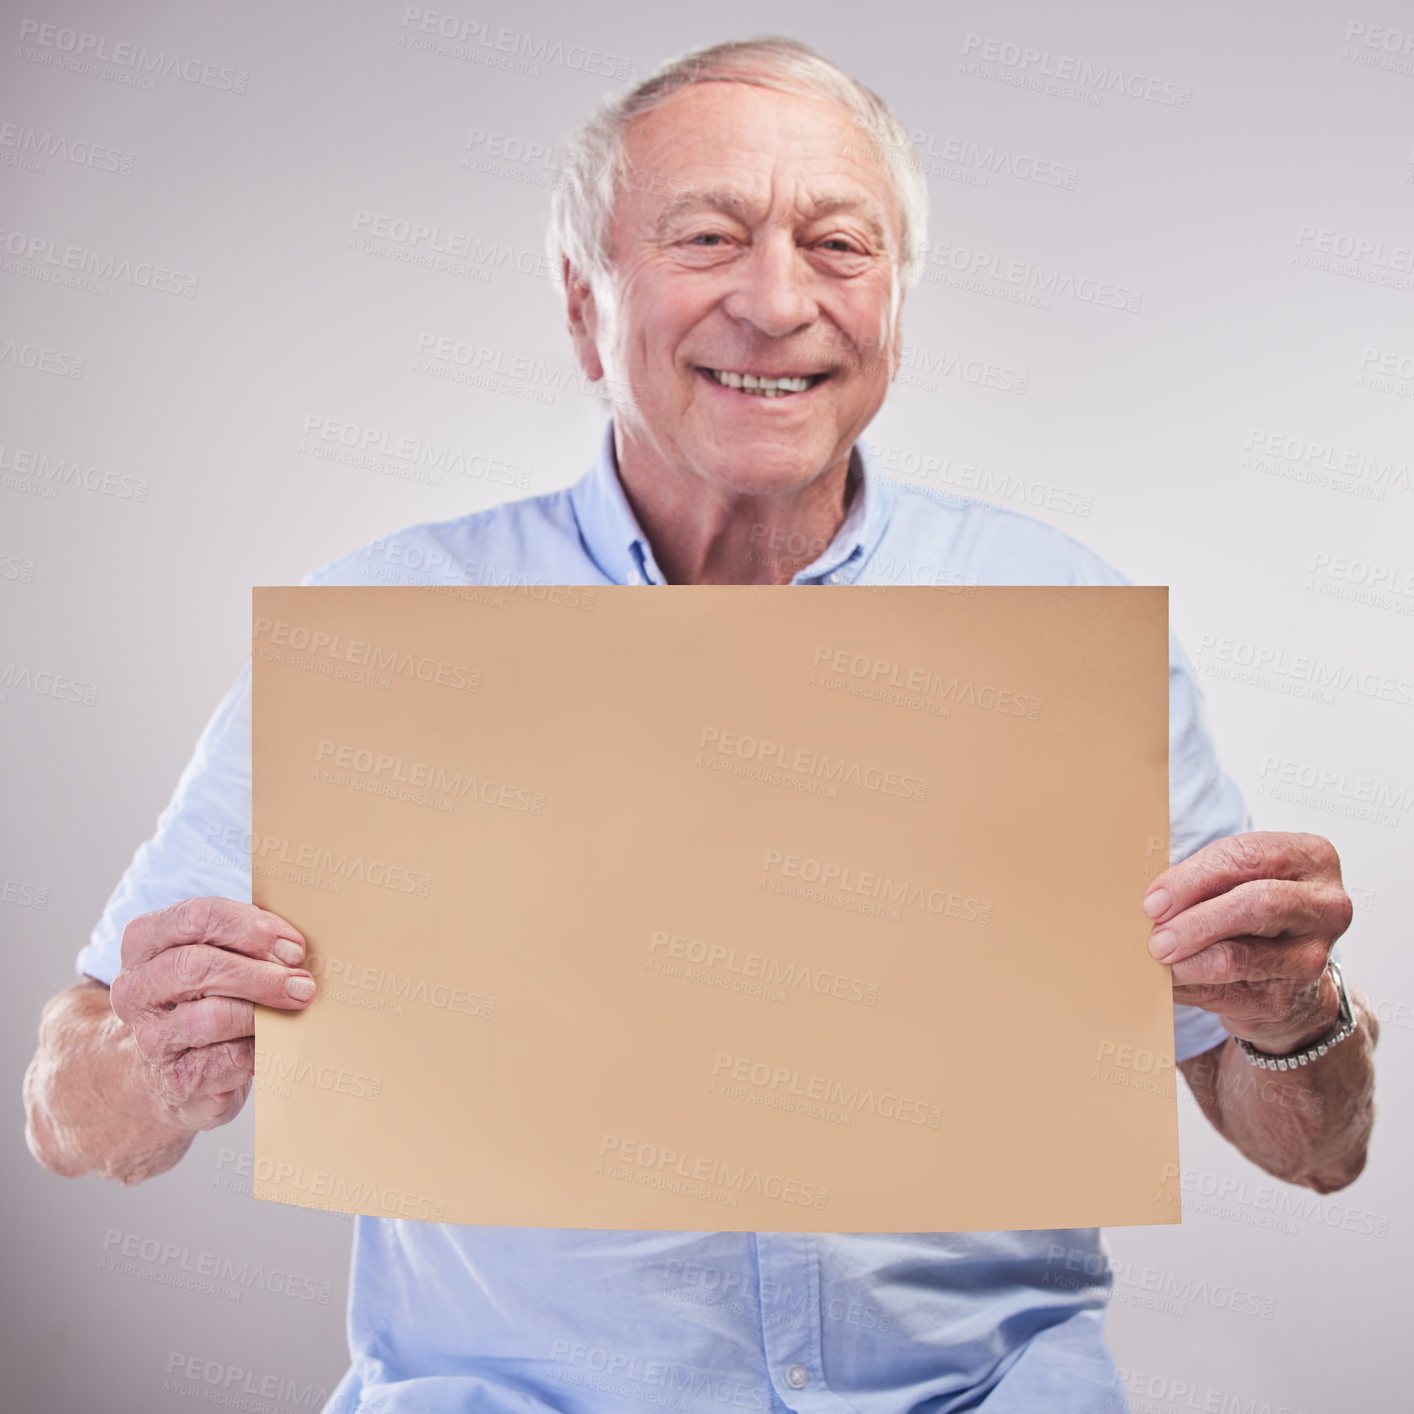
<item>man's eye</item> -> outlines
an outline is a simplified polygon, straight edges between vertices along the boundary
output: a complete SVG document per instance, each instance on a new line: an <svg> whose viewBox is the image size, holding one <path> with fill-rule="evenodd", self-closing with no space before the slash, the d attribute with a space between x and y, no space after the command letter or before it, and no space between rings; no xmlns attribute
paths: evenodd
<svg viewBox="0 0 1414 1414"><path fill-rule="evenodd" d="M845 253L855 253L853 245L844 238L828 238L821 244L834 251Z"/></svg>
<svg viewBox="0 0 1414 1414"><path fill-rule="evenodd" d="M723 241L724 237L719 233L703 233L693 237L689 243L717 243Z"/></svg>

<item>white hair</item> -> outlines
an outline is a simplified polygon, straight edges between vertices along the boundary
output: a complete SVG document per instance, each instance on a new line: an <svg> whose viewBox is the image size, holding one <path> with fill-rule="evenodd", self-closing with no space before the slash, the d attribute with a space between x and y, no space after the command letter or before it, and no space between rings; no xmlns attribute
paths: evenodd
<svg viewBox="0 0 1414 1414"><path fill-rule="evenodd" d="M665 64L631 88L610 96L571 134L553 194L547 246L553 276L564 290L564 259L589 278L609 273L609 240L616 193L628 175L625 134L631 120L656 109L685 88L705 82L737 82L834 102L851 111L871 152L889 174L902 221L902 249L895 289L911 287L922 271L929 201L924 172L909 135L882 99L803 42L770 35L697 49Z"/></svg>

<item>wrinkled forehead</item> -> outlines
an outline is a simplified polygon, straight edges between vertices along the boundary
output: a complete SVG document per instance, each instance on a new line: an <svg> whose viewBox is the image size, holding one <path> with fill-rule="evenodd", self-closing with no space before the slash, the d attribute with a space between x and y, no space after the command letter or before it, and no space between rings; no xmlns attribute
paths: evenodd
<svg viewBox="0 0 1414 1414"><path fill-rule="evenodd" d="M899 254L902 221L896 192L881 150L850 109L833 100L739 82L693 84L654 109L631 120L625 132L625 167L616 200L616 223L651 239L669 236L675 226L705 211L720 211L752 229L772 218L804 223L835 217L857 221L877 243Z"/></svg>

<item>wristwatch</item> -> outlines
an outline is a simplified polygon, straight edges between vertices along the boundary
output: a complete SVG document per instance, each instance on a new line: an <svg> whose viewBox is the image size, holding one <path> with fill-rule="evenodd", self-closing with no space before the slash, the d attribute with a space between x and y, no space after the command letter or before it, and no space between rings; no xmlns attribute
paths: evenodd
<svg viewBox="0 0 1414 1414"><path fill-rule="evenodd" d="M1339 965L1331 959L1327 965L1337 985L1340 1008L1335 1029L1321 1040L1297 1052L1282 1056L1275 1056L1262 1051L1240 1037L1232 1037L1238 1048L1253 1065L1270 1070L1287 1070L1307 1065L1311 1060L1324 1056L1329 1049L1354 1034L1357 1024Z"/></svg>

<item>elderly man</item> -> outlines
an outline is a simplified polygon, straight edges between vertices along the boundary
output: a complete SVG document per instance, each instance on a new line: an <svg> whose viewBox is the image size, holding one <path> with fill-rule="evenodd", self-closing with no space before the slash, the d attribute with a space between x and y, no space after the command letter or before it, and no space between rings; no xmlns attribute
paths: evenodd
<svg viewBox="0 0 1414 1414"><path fill-rule="evenodd" d="M723 45L686 56L600 108L573 140L550 234L581 367L612 390L613 412L591 471L568 489L403 532L314 573L311 584L409 583L408 564L450 566L457 582L592 584L1123 584L1123 578L1073 541L1023 516L938 501L885 483L859 443L899 366L901 297L920 264L927 202L903 132L882 102L804 45L775 40ZM1127 1407L1101 1332L1111 1280L1098 1231L885 1234L656 1232L462 1227L361 1217L356 1228L349 1324L352 1364L330 1407L342 1411L607 1411L639 1402L690 1410L1012 1411L1087 1414ZM152 838L136 854L78 962L88 980L49 1003L27 1085L30 1148L62 1175L96 1171L132 1184L175 1165L197 1132L232 1120L252 1086L254 1004L298 1011L316 992L295 927L249 904L249 855L228 851L249 829L249 673L221 703ZM1247 832L1243 802L1216 763L1189 671L1176 648L1171 673L1171 777L1174 860L1144 894L1153 955L1172 966L1178 1059L1206 1114L1241 1151L1274 1175L1327 1193L1360 1174L1372 1118L1373 1015L1327 962L1352 913L1332 846L1315 836Z"/></svg>

